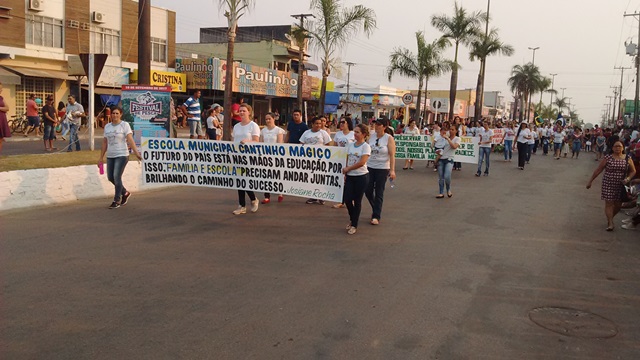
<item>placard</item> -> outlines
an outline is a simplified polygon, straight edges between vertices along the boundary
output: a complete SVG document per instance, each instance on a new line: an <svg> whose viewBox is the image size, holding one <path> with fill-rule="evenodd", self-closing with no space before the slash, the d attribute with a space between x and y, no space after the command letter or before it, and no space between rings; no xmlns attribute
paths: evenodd
<svg viewBox="0 0 640 360"><path fill-rule="evenodd" d="M435 160L436 155L433 148L430 135L395 135L396 149L396 159L431 160ZM461 137L461 141L460 145L456 150L454 161L458 162L478 164L478 154L477 150L479 141L479 137Z"/></svg>

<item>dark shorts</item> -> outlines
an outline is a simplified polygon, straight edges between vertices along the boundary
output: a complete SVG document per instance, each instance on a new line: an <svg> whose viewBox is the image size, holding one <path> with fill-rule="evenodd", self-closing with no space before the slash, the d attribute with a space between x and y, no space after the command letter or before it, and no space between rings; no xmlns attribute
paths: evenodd
<svg viewBox="0 0 640 360"><path fill-rule="evenodd" d="M554 151L562 150L561 149L563 144L561 143L554 143Z"/></svg>
<svg viewBox="0 0 640 360"><path fill-rule="evenodd" d="M38 116L27 116L28 124L30 126L38 127L40 124L40 117Z"/></svg>
<svg viewBox="0 0 640 360"><path fill-rule="evenodd" d="M52 124L46 124L45 122L44 130L44 134L43 139L46 140L54 140L55 138L55 126Z"/></svg>

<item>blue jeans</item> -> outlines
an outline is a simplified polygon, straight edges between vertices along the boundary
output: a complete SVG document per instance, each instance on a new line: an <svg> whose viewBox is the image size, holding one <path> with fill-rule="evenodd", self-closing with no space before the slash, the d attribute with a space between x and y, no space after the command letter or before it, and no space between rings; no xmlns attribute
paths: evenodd
<svg viewBox="0 0 640 360"><path fill-rule="evenodd" d="M122 176L126 166L128 162L128 156L120 156L122 157L107 158L107 176L109 181L115 185L114 202L120 203L121 198L127 191L122 182Z"/></svg>
<svg viewBox="0 0 640 360"><path fill-rule="evenodd" d="M529 162L535 145L533 144L527 144L526 161L527 162Z"/></svg>
<svg viewBox="0 0 640 360"><path fill-rule="evenodd" d="M504 143L504 156L505 160L510 160L512 159L513 151L513 140L505 140Z"/></svg>
<svg viewBox="0 0 640 360"><path fill-rule="evenodd" d="M74 123L70 123L69 127L70 131L69 144L67 150L68 151L72 151L72 145L75 141L75 145L76 151L80 151L80 144L78 134L78 127L80 126Z"/></svg>
<svg viewBox="0 0 640 360"><path fill-rule="evenodd" d="M61 136L64 136L68 134L70 130L70 123L66 120L64 121L62 121L62 131Z"/></svg>
<svg viewBox="0 0 640 360"><path fill-rule="evenodd" d="M450 190L451 180L451 176L453 165L453 159L440 159L437 164L439 177L439 194L444 194L445 184L447 192L451 191Z"/></svg>
<svg viewBox="0 0 640 360"><path fill-rule="evenodd" d="M380 220L383 202L383 199L386 182L389 175L390 169L377 169L369 168L369 178L367 187L365 194L372 208L372 214L371 218Z"/></svg>
<svg viewBox="0 0 640 360"><path fill-rule="evenodd" d="M484 158L486 163L485 170L485 174L489 174L490 162L490 157L491 147L479 147L479 156L477 173L480 174L483 161Z"/></svg>
<svg viewBox="0 0 640 360"><path fill-rule="evenodd" d="M574 141L572 145L572 155L575 154L579 154L581 149L581 145L582 145L580 141Z"/></svg>
<svg viewBox="0 0 640 360"><path fill-rule="evenodd" d="M53 124L49 124L45 123L44 127L44 131L43 140L54 140L55 138L55 127Z"/></svg>

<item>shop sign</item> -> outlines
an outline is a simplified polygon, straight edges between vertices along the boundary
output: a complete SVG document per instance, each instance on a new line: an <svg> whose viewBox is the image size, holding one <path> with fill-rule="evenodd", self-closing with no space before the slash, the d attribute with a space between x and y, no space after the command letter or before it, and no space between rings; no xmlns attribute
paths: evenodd
<svg viewBox="0 0 640 360"><path fill-rule="evenodd" d="M166 84L170 84L173 92L186 92L187 77L185 73L167 72L155 70L151 70L151 85L158 86L165 86Z"/></svg>

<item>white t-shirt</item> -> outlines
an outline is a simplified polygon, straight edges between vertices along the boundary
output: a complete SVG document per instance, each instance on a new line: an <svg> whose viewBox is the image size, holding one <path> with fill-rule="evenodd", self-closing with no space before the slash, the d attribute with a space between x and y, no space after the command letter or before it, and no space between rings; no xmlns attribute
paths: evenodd
<svg viewBox="0 0 640 360"><path fill-rule="evenodd" d="M322 129L314 133L312 130L306 130L300 138L300 143L310 145L325 145L331 142L331 137L326 131Z"/></svg>
<svg viewBox="0 0 640 360"><path fill-rule="evenodd" d="M441 159L451 159L454 157L456 149L453 149L449 143L445 138L446 144L443 150L441 157ZM461 138L456 136L450 141L455 144L460 144L461 142Z"/></svg>
<svg viewBox="0 0 640 360"><path fill-rule="evenodd" d="M517 142L524 143L528 143L529 139L525 138L526 137L531 135L531 133L529 129L527 128L520 130L520 132L517 139Z"/></svg>
<svg viewBox="0 0 640 360"><path fill-rule="evenodd" d="M215 116L211 116L207 118L207 128L209 129L213 129L215 128L214 123L214 119L216 120L218 119L213 117Z"/></svg>
<svg viewBox="0 0 640 360"><path fill-rule="evenodd" d="M478 129L478 135L480 138L480 142L487 142L484 144L480 144L479 147L488 148L486 147L490 148L491 146L491 141L490 143L491 138L494 134L493 130L491 129L486 129L486 131L484 127Z"/></svg>
<svg viewBox="0 0 640 360"><path fill-rule="evenodd" d="M390 156L388 146L391 136L386 133L378 140L377 135L374 131L370 136L369 143L371 150L371 155L368 160L367 164L369 168L378 169L390 169Z"/></svg>
<svg viewBox="0 0 640 360"><path fill-rule="evenodd" d="M447 143L446 139L445 139L441 136L440 132L435 132L433 136L434 142L434 147L437 149L443 149L444 147Z"/></svg>
<svg viewBox="0 0 640 360"><path fill-rule="evenodd" d="M354 142L348 143L347 152L347 166L351 166L359 162L364 155L371 155L371 149L370 145L365 142L358 146ZM356 169L351 170L346 174L349 176L358 176L367 174L368 172L367 164L364 165Z"/></svg>
<svg viewBox="0 0 640 360"><path fill-rule="evenodd" d="M403 131L404 134L411 135L420 135L420 130L416 127L413 129L412 129L409 127L405 127Z"/></svg>
<svg viewBox="0 0 640 360"><path fill-rule="evenodd" d="M504 131L504 140L507 141L511 141L515 140L516 133L515 129L511 128L504 128L503 133Z"/></svg>
<svg viewBox="0 0 640 360"><path fill-rule="evenodd" d="M530 133L531 137L532 138L528 139L528 144L532 145L535 144L535 140L536 140L538 136L536 131L530 130Z"/></svg>
<svg viewBox="0 0 640 360"><path fill-rule="evenodd" d="M284 135L286 132L285 130L277 126L276 126L271 130L266 127L264 127L261 131L262 141L265 143L277 143L277 138L279 134L283 134L283 142L284 140Z"/></svg>
<svg viewBox="0 0 640 360"><path fill-rule="evenodd" d="M254 122L252 121L246 125L242 125L242 123L238 123L233 127L232 138L235 143L239 143L244 140L252 140L252 137L255 136L260 137L260 127Z"/></svg>
<svg viewBox="0 0 640 360"><path fill-rule="evenodd" d="M562 143L566 135L567 134L563 131L559 132L555 131L553 134L554 139L554 143Z"/></svg>
<svg viewBox="0 0 640 360"><path fill-rule="evenodd" d="M106 155L107 158L112 158L125 156L129 156L129 153L126 139L128 134L133 134L130 125L125 121L121 121L118 125L114 125L111 123L106 124L104 128L104 136L107 140L108 144Z"/></svg>
<svg viewBox="0 0 640 360"><path fill-rule="evenodd" d="M334 136L334 141L337 147L346 147L351 143L355 141L354 134L354 132L352 131L345 135L342 131L338 131Z"/></svg>

